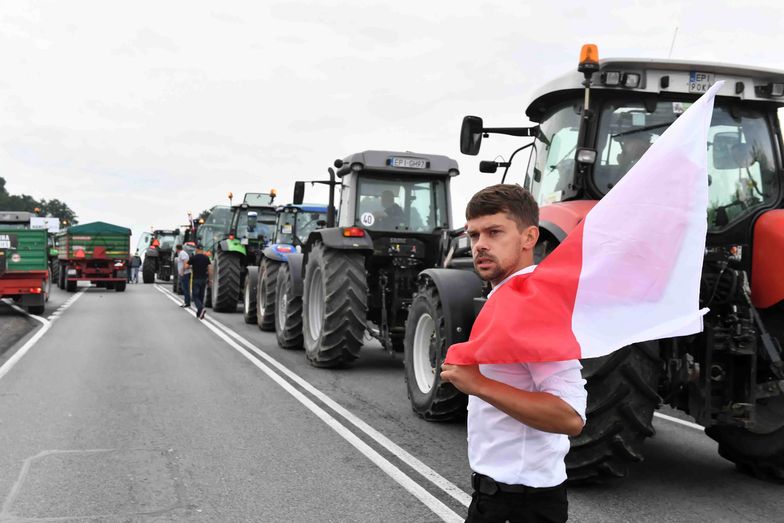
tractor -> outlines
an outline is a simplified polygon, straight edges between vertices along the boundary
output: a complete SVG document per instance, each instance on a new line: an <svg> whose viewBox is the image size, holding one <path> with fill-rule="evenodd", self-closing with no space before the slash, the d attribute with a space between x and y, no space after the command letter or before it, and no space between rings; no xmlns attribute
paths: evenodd
<svg viewBox="0 0 784 523"><path fill-rule="evenodd" d="M290 292L285 297L302 298L302 338L308 362L317 367L335 367L349 364L357 358L366 332L392 354L402 351L406 317L416 286L417 273L427 268L437 266L444 255L444 238L451 225L449 190L451 178L459 174L457 162L445 156L420 154L409 152L364 151L335 162L328 181L319 181L330 186L327 228L311 231L300 252L288 256ZM296 182L294 203L302 202L305 182ZM336 185L340 187L340 215L335 219L334 194Z"/></svg>
<svg viewBox="0 0 784 523"><path fill-rule="evenodd" d="M231 207L231 217L227 232L212 245L211 249L214 277L208 290L212 307L216 312L236 312L238 302L247 277L249 267L257 267L261 259L261 252L272 236L276 220L275 208L272 204L276 194L274 190L270 193L246 193L243 202Z"/></svg>
<svg viewBox="0 0 784 523"><path fill-rule="evenodd" d="M718 442L719 454L741 469L763 478L784 479L784 367L781 356L781 342L784 337L784 285L779 264L784 252L784 211L782 203L782 138L777 112L784 104L784 72L729 65L662 60L610 59L599 61L596 47L585 47L577 71L556 79L537 92L525 112L535 127L486 128L481 118L465 116L461 133L461 152L476 155L484 138L496 133L533 139L515 151L508 162L480 162L480 171L491 172L504 166L504 178L515 153L527 148L531 149L523 184L540 204L540 240L534 255L539 261L559 244L679 115L717 80L726 81L715 100L707 147L709 188L708 229L700 292L701 307L709 308L701 334L635 344L605 357L581 361L588 392L587 423L581 435L573 438L566 463L571 481L591 481L626 475L629 463L642 460L643 441L654 434L652 419L655 410L664 403L689 415L705 428L706 434ZM423 272L407 324L406 373L412 409L426 419L446 419L465 413L460 395L451 385L439 382L440 367L449 345L466 340L486 290L472 271L468 239L456 238L443 268Z"/></svg>
<svg viewBox="0 0 784 523"><path fill-rule="evenodd" d="M277 208L277 220L273 237L270 244L263 251L263 258L259 267L248 267L249 277L244 288L244 313L246 323L257 323L261 330L275 331L279 346L288 349L302 347L302 297L292 295L290 286L291 280L289 273L288 258L291 254L301 252L302 248L311 232L326 226L328 206L309 204L289 204Z"/></svg>
<svg viewBox="0 0 784 523"><path fill-rule="evenodd" d="M172 264L172 255L179 233L178 229L171 230L155 230L151 233L143 234L142 240L148 245L146 248L142 268L142 276L144 284L154 283L156 278L163 281L168 281L172 275L173 271Z"/></svg>

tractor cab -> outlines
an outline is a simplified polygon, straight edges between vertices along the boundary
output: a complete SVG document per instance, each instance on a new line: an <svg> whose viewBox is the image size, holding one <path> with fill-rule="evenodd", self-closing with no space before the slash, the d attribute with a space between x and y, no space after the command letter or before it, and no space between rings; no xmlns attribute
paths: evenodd
<svg viewBox="0 0 784 523"><path fill-rule="evenodd" d="M585 217L598 200L607 194L680 115L716 82L725 81L716 97L707 140L708 207L706 211L707 239L700 291L700 305L711 310L704 318L704 332L694 336L646 342L612 356L583 361L589 397L602 404L605 414L592 416L566 459L571 479L586 479L625 470L626 459L605 445L600 439L625 404L647 426L657 403L636 394L627 394L621 403L610 399L611 387L622 387L624 379L614 368L632 367L654 396L694 417L719 444L719 454L761 477L784 477L784 370L781 345L784 341L784 288L780 267L784 252L784 226L782 142L778 113L784 105L784 71L715 63L662 60L618 59L599 60L596 46L584 46L578 69L549 83L537 92L525 112L535 127L489 128L478 117L466 116L461 133L461 151L477 155L482 139L496 133L533 139L515 151L531 149L523 183L540 205L540 240L536 253L539 260L553 250ZM637 455L648 431L626 426L618 428L619 443ZM489 172L508 163L482 162L479 169Z"/></svg>
<svg viewBox="0 0 784 523"><path fill-rule="evenodd" d="M328 206L313 204L288 204L277 209L277 220L274 234L272 238L272 244L289 245L294 247L303 245L311 232L326 226Z"/></svg>

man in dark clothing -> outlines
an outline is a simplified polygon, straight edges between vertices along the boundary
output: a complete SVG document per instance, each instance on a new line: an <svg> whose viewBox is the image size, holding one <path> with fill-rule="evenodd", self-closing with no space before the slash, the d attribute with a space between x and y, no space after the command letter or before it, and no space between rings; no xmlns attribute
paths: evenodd
<svg viewBox="0 0 784 523"><path fill-rule="evenodd" d="M398 226L403 225L405 221L405 217L403 209L395 201L394 193L390 190L384 190L381 196L381 204L384 210L373 213L378 221L377 228L382 229L397 229Z"/></svg>
<svg viewBox="0 0 784 523"><path fill-rule="evenodd" d="M138 273L142 263L138 250L136 250L131 260L130 264L129 283L138 283Z"/></svg>
<svg viewBox="0 0 784 523"><path fill-rule="evenodd" d="M184 262L184 268L192 270L192 297L197 309L197 317L202 320L205 316L204 301L204 295L207 285L212 282L213 272L210 260L201 248L197 248L196 253L189 260Z"/></svg>

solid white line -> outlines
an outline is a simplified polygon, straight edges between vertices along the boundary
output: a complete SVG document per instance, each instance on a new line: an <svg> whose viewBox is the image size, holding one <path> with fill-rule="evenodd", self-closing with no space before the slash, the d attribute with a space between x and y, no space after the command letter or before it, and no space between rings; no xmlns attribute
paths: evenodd
<svg viewBox="0 0 784 523"><path fill-rule="evenodd" d="M701 431L705 429L705 427L695 423L683 420L667 415L656 412L654 412L654 416L668 421L688 427Z"/></svg>
<svg viewBox="0 0 784 523"><path fill-rule="evenodd" d="M50 322L45 318L32 314L18 306L12 302L5 299L3 301L12 308L26 316L30 317L40 322L44 325L46 325Z"/></svg>
<svg viewBox="0 0 784 523"><path fill-rule="evenodd" d="M12 356L0 367L0 379L2 379L15 365L35 344L52 326L52 322L34 315L28 315L42 322L43 326ZM65 305L64 310L71 306L85 291L81 291L68 300Z"/></svg>
<svg viewBox="0 0 784 523"><path fill-rule="evenodd" d="M229 335L266 361L336 412L357 428L397 457L424 477L464 506L469 507L471 500L471 496L430 467L395 443L352 413L271 356L264 352L240 335L224 324L208 316L207 320L215 324ZM161 290L171 296L175 296L165 288Z"/></svg>
<svg viewBox="0 0 784 523"><path fill-rule="evenodd" d="M457 522L464 521L461 517L427 491L397 467L360 439L326 411L320 407L267 366L236 343L217 327L210 322L202 322L202 324L236 350L329 426L383 471L404 488L444 521L451 522ZM155 288L172 301L179 304L181 302L156 284ZM195 312L189 309L185 310L195 317Z"/></svg>

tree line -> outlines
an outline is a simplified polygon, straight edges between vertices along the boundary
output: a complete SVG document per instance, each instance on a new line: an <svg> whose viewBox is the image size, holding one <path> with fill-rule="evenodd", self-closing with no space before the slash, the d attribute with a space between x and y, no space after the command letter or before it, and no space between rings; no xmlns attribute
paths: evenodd
<svg viewBox="0 0 784 523"><path fill-rule="evenodd" d="M26 211L36 213L40 216L48 216L60 218L61 222L66 219L68 225L73 225L78 223L77 216L73 210L64 202L57 199L52 199L48 200L44 199L38 200L29 195L24 194L18 195L9 194L5 186L7 181L2 177L0 177L0 211Z"/></svg>

